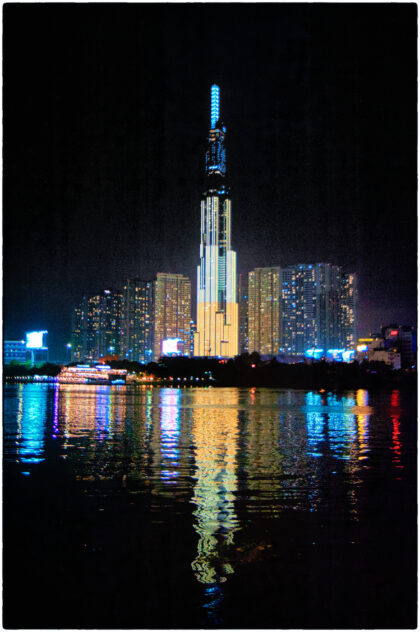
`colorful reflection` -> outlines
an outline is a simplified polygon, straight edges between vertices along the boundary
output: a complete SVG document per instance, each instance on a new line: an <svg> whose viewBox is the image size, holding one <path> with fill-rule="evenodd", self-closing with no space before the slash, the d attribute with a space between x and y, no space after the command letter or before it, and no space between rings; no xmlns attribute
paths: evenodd
<svg viewBox="0 0 420 632"><path fill-rule="evenodd" d="M97 385L95 388L95 438L101 442L108 437L111 432L111 426L115 407L114 402L114 395L111 391L110 387L106 385Z"/></svg>
<svg viewBox="0 0 420 632"><path fill-rule="evenodd" d="M20 386L18 390L17 433L17 453L19 462L24 463L37 463L44 460L45 439L47 404L47 397L50 387L46 385L28 384Z"/></svg>
<svg viewBox="0 0 420 632"><path fill-rule="evenodd" d="M182 390L166 388L160 391L160 405L161 414L160 418L161 440L161 455L162 463L161 477L165 483L173 483L178 475L178 469L179 453L178 442L180 431L180 406Z"/></svg>
<svg viewBox="0 0 420 632"><path fill-rule="evenodd" d="M257 512L276 516L279 512L279 483L282 473L282 442L280 437L281 427L277 414L272 414L269 410L273 395L272 391L265 389L261 389L250 393L252 400L252 407L244 417L243 430L243 436L245 440L245 453L242 462L247 488L247 507L250 512Z"/></svg>
<svg viewBox="0 0 420 632"><path fill-rule="evenodd" d="M402 445L401 440L400 418L401 414L400 403L400 394L398 390L393 390L390 399L391 409L390 414L392 425L392 444L391 449L393 453L392 461L397 469L403 469L404 467L401 462Z"/></svg>
<svg viewBox="0 0 420 632"><path fill-rule="evenodd" d="M54 393L54 404L53 421L52 438L55 439L57 438L59 431L58 417L59 413L59 387L60 386L56 385Z"/></svg>
<svg viewBox="0 0 420 632"><path fill-rule="evenodd" d="M359 450L358 460L363 460L368 458L369 446L368 447L369 429L369 424L370 414L358 413L357 416L357 427ZM368 407L369 401L368 391L360 388L356 393L356 404L358 410Z"/></svg>
<svg viewBox="0 0 420 632"><path fill-rule="evenodd" d="M348 460L352 458L357 436L357 429L355 417L353 411L356 401L353 396L340 397L335 394L324 395L314 392L308 392L305 397L305 405L308 440L308 455L314 457L322 457L329 454L339 459Z"/></svg>
<svg viewBox="0 0 420 632"><path fill-rule="evenodd" d="M238 412L235 408L238 404L238 390L223 390L217 391L213 390L197 390L192 392L193 418L192 428L193 450L196 469L194 477L195 483L192 503L197 507L193 513L196 520L194 527L199 536L197 555L191 566L198 581L204 584L211 584L225 581L227 575L235 572L229 560L229 548L232 544L235 531L239 529L239 524L235 511L234 503L237 486L236 464L238 435Z"/></svg>

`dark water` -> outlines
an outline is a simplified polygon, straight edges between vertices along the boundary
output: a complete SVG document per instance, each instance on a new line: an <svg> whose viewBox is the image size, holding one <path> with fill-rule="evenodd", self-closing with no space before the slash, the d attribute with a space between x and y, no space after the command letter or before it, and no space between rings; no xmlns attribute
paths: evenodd
<svg viewBox="0 0 420 632"><path fill-rule="evenodd" d="M185 389L27 384L4 387L4 627L189 628L193 627L280 628L400 628L416 626L416 395L397 391L376 393L360 390L342 395L282 389L192 388Z"/></svg>

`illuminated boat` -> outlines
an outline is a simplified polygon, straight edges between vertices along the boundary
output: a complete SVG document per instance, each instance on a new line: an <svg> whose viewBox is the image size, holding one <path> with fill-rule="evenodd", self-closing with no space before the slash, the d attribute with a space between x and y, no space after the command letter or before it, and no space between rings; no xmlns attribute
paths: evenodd
<svg viewBox="0 0 420 632"><path fill-rule="evenodd" d="M68 384L100 384L104 385L117 384L126 384L127 371L123 369L113 369L108 365L96 364L98 365L80 364L75 366L63 367L58 377L58 382Z"/></svg>

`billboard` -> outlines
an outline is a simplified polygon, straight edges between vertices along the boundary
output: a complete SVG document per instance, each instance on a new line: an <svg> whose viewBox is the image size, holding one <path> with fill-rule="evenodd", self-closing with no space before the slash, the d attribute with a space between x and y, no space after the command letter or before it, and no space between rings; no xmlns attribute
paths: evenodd
<svg viewBox="0 0 420 632"><path fill-rule="evenodd" d="M46 350L48 348L46 344L46 336L49 332L45 331L38 331L26 332L26 348L29 349L39 350L42 349Z"/></svg>
<svg viewBox="0 0 420 632"><path fill-rule="evenodd" d="M182 352L178 345L183 341L178 338L170 338L162 341L162 354L167 356L170 355L181 355Z"/></svg>

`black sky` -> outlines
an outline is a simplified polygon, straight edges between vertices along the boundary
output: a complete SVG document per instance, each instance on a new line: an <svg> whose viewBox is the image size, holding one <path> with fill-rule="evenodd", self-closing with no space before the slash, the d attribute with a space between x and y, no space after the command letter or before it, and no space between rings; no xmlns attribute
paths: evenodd
<svg viewBox="0 0 420 632"><path fill-rule="evenodd" d="M194 285L199 252L200 197L206 135L209 127L209 90L212 82L220 84L222 116L228 129L228 164L232 186L233 240L241 273L257 266L323 261L338 264L359 274L359 335L364 334L392 321L415 324L416 306L417 12L416 4L232 4L73 4L5 4L3 9L4 221L4 337L21 338L27 329L48 328L54 357L61 357L70 333L72 307L85 295L109 287L120 287L128 276L153 277L158 271L188 274Z"/></svg>

